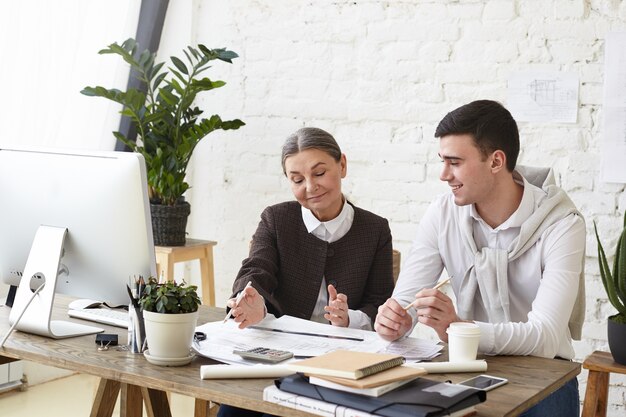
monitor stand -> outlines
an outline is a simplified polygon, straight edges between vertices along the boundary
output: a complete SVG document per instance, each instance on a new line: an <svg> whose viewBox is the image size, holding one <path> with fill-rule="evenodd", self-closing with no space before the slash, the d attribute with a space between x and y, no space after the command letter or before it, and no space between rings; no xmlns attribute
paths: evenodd
<svg viewBox="0 0 626 417"><path fill-rule="evenodd" d="M47 226L42 225L37 230L20 283L17 290L9 319L11 326L17 321L16 329L25 332L58 339L104 332L104 329L87 325L79 324L67 321L51 320L51 317L60 262L63 255L63 247L67 232L66 228ZM44 285L37 295L30 301L33 296L30 282L34 280L35 289L44 283ZM20 320L21 313L24 312Z"/></svg>

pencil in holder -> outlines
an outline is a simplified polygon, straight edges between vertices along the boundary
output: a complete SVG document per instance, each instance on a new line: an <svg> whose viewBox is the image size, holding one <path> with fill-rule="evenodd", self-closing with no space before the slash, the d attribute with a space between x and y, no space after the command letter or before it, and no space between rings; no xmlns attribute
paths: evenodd
<svg viewBox="0 0 626 417"><path fill-rule="evenodd" d="M129 350L133 353L142 353L145 346L145 328L143 320L143 316L141 308L135 307L131 304L129 307L129 315L128 338L128 344Z"/></svg>

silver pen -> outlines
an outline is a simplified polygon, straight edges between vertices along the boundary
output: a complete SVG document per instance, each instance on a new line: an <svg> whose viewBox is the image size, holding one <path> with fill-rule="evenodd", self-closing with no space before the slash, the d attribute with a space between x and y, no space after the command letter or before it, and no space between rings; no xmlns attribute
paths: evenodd
<svg viewBox="0 0 626 417"><path fill-rule="evenodd" d="M245 290L252 285L250 280L239 294L236 299L235 303L235 307L231 308L226 316L223 321L223 323L227 323L225 322L230 318L231 318L233 310L237 307L242 299L243 299Z"/></svg>

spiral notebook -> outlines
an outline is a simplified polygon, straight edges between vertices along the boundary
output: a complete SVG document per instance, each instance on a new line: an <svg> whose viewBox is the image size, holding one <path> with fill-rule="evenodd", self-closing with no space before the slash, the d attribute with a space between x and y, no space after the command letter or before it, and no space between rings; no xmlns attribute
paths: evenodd
<svg viewBox="0 0 626 417"><path fill-rule="evenodd" d="M398 355L351 351L343 350L338 350L322 355L300 361L290 363L286 365L295 372L305 373L311 375L332 376L356 380L400 365L404 362L404 358Z"/></svg>

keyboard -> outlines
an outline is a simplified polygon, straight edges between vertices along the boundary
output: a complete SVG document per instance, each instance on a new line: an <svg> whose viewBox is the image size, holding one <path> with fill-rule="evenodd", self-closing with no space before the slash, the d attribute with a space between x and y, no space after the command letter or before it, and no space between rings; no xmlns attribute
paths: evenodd
<svg viewBox="0 0 626 417"><path fill-rule="evenodd" d="M68 315L72 317L115 326L124 328L128 328L129 320L129 313L125 310L117 310L105 308L92 308L90 309L72 309L68 310Z"/></svg>

